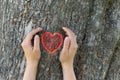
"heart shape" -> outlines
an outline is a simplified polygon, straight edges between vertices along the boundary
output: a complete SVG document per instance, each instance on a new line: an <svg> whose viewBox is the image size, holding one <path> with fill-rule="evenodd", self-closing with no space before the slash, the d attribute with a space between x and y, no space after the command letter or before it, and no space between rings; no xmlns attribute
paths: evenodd
<svg viewBox="0 0 120 80"><path fill-rule="evenodd" d="M51 54L52 54L58 50L61 46L63 42L63 38L61 34L56 32L56 33L53 34L49 32L46 32L42 34L42 44L45 49Z"/></svg>

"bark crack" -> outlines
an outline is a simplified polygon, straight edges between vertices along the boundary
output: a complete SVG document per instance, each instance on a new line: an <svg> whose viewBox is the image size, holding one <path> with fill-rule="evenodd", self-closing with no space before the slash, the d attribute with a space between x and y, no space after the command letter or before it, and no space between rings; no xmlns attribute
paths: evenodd
<svg viewBox="0 0 120 80"><path fill-rule="evenodd" d="M111 57L108 68L106 72L106 74L104 80L107 80L107 75L108 77L109 71L110 69L115 56L115 54L119 48L117 45L114 49L113 54Z"/></svg>
<svg viewBox="0 0 120 80"><path fill-rule="evenodd" d="M84 29L84 33L83 31L84 34L82 40L82 44L84 44L85 38L86 40L87 32L87 25L88 27L89 23L87 23L88 22L91 20L92 10L93 12L94 4L95 0L92 0L91 3L92 4L88 7L90 8L89 11L88 20L87 21Z"/></svg>

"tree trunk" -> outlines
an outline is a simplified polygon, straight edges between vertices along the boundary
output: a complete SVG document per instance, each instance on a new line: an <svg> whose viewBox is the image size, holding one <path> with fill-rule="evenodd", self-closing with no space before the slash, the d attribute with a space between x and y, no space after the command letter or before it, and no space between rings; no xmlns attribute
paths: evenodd
<svg viewBox="0 0 120 80"><path fill-rule="evenodd" d="M0 80L22 80L25 69L25 59L23 51L21 47L21 43L27 34L34 28L39 27L43 28L43 31L47 31L54 32L58 31L64 35L64 32L62 31L62 27L65 26L71 29L77 36L77 41L79 46L76 57L75 58L74 64L74 68L77 79L78 80L120 80L120 0L0 0ZM48 54L46 50L44 49L42 45L41 44L41 48L42 56L39 64L37 76L37 80L63 80L62 71L59 60L59 54L61 50L61 49L58 51L53 55Z"/></svg>

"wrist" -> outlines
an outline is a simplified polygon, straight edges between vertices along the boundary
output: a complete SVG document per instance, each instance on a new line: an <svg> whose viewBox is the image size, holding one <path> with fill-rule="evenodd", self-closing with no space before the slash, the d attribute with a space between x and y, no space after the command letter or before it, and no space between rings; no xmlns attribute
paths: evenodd
<svg viewBox="0 0 120 80"><path fill-rule="evenodd" d="M73 61L68 61L70 62L61 62L61 65L64 66L73 66Z"/></svg>
<svg viewBox="0 0 120 80"><path fill-rule="evenodd" d="M27 60L26 64L27 62L27 65L38 65L39 61L37 61Z"/></svg>
<svg viewBox="0 0 120 80"><path fill-rule="evenodd" d="M68 64L70 65L62 65L62 69L64 77L67 75L70 77L71 74L74 74L74 71L73 64Z"/></svg>
<svg viewBox="0 0 120 80"><path fill-rule="evenodd" d="M35 63L27 62L26 67L33 69L37 69L38 65L38 63Z"/></svg>
<svg viewBox="0 0 120 80"><path fill-rule="evenodd" d="M62 68L64 69L68 69L73 68L73 63L62 63Z"/></svg>
<svg viewBox="0 0 120 80"><path fill-rule="evenodd" d="M73 66L73 64L68 64L70 65L62 65L62 69L63 75L64 80L76 80L75 74Z"/></svg>

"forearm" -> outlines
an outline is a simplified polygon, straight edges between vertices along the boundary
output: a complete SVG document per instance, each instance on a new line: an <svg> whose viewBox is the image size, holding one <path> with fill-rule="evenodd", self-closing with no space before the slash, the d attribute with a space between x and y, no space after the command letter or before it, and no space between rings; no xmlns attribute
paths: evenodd
<svg viewBox="0 0 120 80"><path fill-rule="evenodd" d="M76 80L75 73L74 72L73 65L62 65L63 72L63 76L64 80Z"/></svg>
<svg viewBox="0 0 120 80"><path fill-rule="evenodd" d="M24 75L23 80L36 80L36 76L37 70L38 62L32 63L27 62L27 63Z"/></svg>

